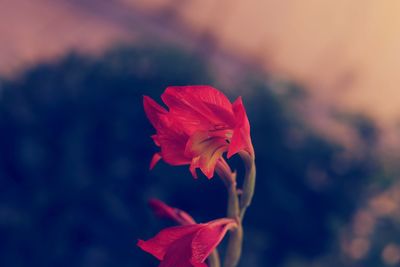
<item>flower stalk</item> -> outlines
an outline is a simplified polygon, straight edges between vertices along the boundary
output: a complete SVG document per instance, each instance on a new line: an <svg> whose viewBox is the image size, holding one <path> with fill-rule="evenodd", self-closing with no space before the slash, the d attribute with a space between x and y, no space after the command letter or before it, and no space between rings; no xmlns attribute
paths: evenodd
<svg viewBox="0 0 400 267"><path fill-rule="evenodd" d="M221 267L220 259L216 248L229 230L229 238L223 267L236 267L240 260L243 238L243 230L242 223L246 210L251 203L254 192L256 172L254 150L250 135L250 126L241 96L231 103L228 98L215 88L208 86L176 86L167 88L161 97L166 107L161 106L148 96L143 97L144 111L157 133L152 136L154 143L161 149L153 155L150 165L151 170L161 159L172 166L189 165L189 169L193 177L197 178L197 168L209 179L213 178L215 171L227 187L227 216L204 224L198 224L188 213L172 207L154 199L150 205L158 216L171 219L177 222L180 226L165 229L153 238L146 241L139 240L138 246L162 261L161 265L167 267L182 266L206 266L205 260L210 267ZM245 173L242 188L237 188L237 173L231 169L224 157L225 152L228 159L238 153L245 164Z"/></svg>
<svg viewBox="0 0 400 267"><path fill-rule="evenodd" d="M237 189L236 176L236 172L231 171L229 166L223 158L217 165L216 171L221 178L224 182L226 186L227 190L228 197L227 206L227 217L237 220L238 225L235 229L230 231L228 245L224 261L224 267L235 267L238 263L241 255L241 251L243 236L243 229L240 220L240 206L238 194Z"/></svg>
<svg viewBox="0 0 400 267"><path fill-rule="evenodd" d="M239 152L245 166L245 175L243 184L243 188L239 194L236 181L236 172L231 171L229 166L223 158L217 164L216 171L223 181L227 189L228 196L227 207L227 217L237 220L238 227L231 231L229 237L228 245L223 267L236 267L240 259L243 240L243 230L242 223L247 207L250 206L254 193L256 174L255 161L255 157L244 150L243 152Z"/></svg>
<svg viewBox="0 0 400 267"><path fill-rule="evenodd" d="M219 254L217 249L214 249L214 250L209 256L207 260L208 260L208 263L210 267L218 267L222 266L220 264L220 259Z"/></svg>
<svg viewBox="0 0 400 267"><path fill-rule="evenodd" d="M240 216L241 220L243 220L246 210L250 205L253 197L254 193L256 178L256 169L254 153L253 156L246 152L239 152L239 154L244 162L245 166L245 176L243 184L242 195L240 201Z"/></svg>
<svg viewBox="0 0 400 267"><path fill-rule="evenodd" d="M224 267L235 267L238 263L241 256L241 252L243 237L243 230L240 218L240 214L239 201L236 186L236 182L232 183L228 189L228 198L227 217L232 218L236 220L238 225L234 230L230 231L228 245L224 262Z"/></svg>

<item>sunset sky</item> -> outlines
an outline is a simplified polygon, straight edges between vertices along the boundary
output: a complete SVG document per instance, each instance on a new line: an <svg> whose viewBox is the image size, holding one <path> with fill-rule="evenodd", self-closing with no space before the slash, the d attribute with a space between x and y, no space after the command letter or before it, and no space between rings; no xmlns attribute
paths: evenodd
<svg viewBox="0 0 400 267"><path fill-rule="evenodd" d="M90 52L98 52L120 41L134 41L138 33L149 30L157 33L163 33L162 26L151 20L154 14L170 11L184 27L194 33L211 32L217 40L220 49L227 51L230 55L255 61L267 71L275 76L299 82L307 86L319 105L335 106L346 110L366 112L384 125L393 125L399 121L400 111L400 76L398 72L400 65L400 1L345 0L329 1L311 0L307 1L297 0L220 1L204 0L185 1L181 0L126 0L106 1L102 0L68 1L39 0L35 1L13 0L0 0L0 74L7 76L39 61L48 60L66 53L72 49ZM171 28L167 35L172 36L175 29Z"/></svg>

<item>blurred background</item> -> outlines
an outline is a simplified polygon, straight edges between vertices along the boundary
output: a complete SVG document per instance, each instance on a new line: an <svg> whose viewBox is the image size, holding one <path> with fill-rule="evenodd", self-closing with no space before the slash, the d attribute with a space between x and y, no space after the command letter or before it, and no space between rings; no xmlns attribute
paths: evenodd
<svg viewBox="0 0 400 267"><path fill-rule="evenodd" d="M156 197L189 212L200 222L225 216L225 199L224 186L219 179L192 179L187 167L172 167L160 162L151 173L147 166L156 149L150 137L154 131L144 115L141 97L145 94L159 100L159 96L168 85L208 84L220 89L233 100L242 94L252 127L252 136L257 156L258 176L255 198L244 222L246 231L242 267L274 266L283 267L355 267L400 266L400 166L400 93L398 89L400 60L400 3L395 1L342 0L335 1L267 0L262 1L160 0L0 0L0 266L88 266L157 266L159 262L136 247L137 238L148 239L170 223L157 220L147 207L147 199ZM243 168L239 160L235 157L229 162L241 173Z"/></svg>

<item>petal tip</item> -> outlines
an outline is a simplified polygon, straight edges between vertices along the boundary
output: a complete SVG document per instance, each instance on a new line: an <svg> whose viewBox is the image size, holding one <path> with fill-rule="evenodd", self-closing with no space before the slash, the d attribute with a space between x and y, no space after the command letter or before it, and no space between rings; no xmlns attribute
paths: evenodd
<svg viewBox="0 0 400 267"><path fill-rule="evenodd" d="M153 156L149 166L149 169L152 170L158 162L159 161L160 161L162 157L160 153L155 153Z"/></svg>
<svg viewBox="0 0 400 267"><path fill-rule="evenodd" d="M139 238L136 244L137 246L143 249L143 245L145 244L145 241L140 239Z"/></svg>

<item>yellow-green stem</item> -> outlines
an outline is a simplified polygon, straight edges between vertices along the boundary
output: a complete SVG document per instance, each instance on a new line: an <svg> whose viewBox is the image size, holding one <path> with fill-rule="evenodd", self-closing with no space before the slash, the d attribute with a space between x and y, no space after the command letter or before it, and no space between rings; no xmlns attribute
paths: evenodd
<svg viewBox="0 0 400 267"><path fill-rule="evenodd" d="M254 156L246 152L241 152L239 153L245 165L245 172L246 170L242 191L243 189L242 195L240 201L240 218L243 220L247 207L250 206L254 193L256 177L256 171L255 160Z"/></svg>
<svg viewBox="0 0 400 267"><path fill-rule="evenodd" d="M243 239L243 231L242 222L246 209L250 205L254 193L256 172L254 156L246 152L240 152L240 156L244 162L246 171L241 195L239 203L239 197L236 186L236 173L231 171L228 165L223 161L220 162L217 171L223 180L227 188L228 194L228 199L227 216L236 220L239 226L230 232L228 244L223 266L226 267L236 267L238 264L240 259Z"/></svg>
<svg viewBox="0 0 400 267"><path fill-rule="evenodd" d="M220 266L220 261L219 254L217 249L213 249L215 250L209 255L208 260L209 267L220 267L221 265Z"/></svg>
<svg viewBox="0 0 400 267"><path fill-rule="evenodd" d="M228 198L227 217L233 218L237 220L238 224L237 228L231 231L229 237L228 245L224 262L224 267L235 267L238 263L241 255L241 251L243 236L243 231L241 223L239 217L240 212L238 195L236 188L236 173L232 173L232 177L231 182L227 187L228 193Z"/></svg>
<svg viewBox="0 0 400 267"><path fill-rule="evenodd" d="M236 267L239 262L241 256L241 252L243 237L243 230L242 225L240 221L238 221L238 226L234 230L230 232L228 245L224 262L224 267Z"/></svg>

